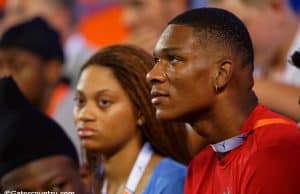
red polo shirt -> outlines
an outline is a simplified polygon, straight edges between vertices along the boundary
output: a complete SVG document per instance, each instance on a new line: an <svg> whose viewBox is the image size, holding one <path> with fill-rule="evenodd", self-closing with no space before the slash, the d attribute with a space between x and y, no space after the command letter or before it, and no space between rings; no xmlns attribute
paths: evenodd
<svg viewBox="0 0 300 194"><path fill-rule="evenodd" d="M218 160L218 153L214 152L210 145L208 146L193 159L188 169L188 173L185 185L185 194L300 194L300 133L294 122L282 116L271 111L262 105L258 105L249 116L241 129L241 133L251 131L244 144L228 153L222 160Z"/></svg>

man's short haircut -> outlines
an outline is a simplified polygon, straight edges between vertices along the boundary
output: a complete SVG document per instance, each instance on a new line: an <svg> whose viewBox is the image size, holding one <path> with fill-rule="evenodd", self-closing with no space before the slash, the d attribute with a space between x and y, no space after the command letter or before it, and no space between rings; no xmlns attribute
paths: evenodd
<svg viewBox="0 0 300 194"><path fill-rule="evenodd" d="M230 56L239 58L239 63L243 66L251 65L251 68L253 68L253 64L254 58L252 42L249 33L247 29L241 20L237 17L228 11L222 9L214 8L200 8L196 9L193 9L185 12L172 19L168 24L186 25L194 28L194 31L196 38L197 36L202 48L212 48L217 49L212 52L219 52L216 54L225 54L225 58L226 57Z"/></svg>

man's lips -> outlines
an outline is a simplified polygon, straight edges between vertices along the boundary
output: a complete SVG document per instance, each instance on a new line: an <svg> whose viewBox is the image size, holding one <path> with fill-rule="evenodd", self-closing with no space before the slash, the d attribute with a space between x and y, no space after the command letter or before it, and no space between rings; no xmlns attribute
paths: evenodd
<svg viewBox="0 0 300 194"><path fill-rule="evenodd" d="M169 96L169 94L165 92L157 91L151 91L150 96L151 94L151 101L153 105L157 105L160 104L161 101Z"/></svg>
<svg viewBox="0 0 300 194"><path fill-rule="evenodd" d="M80 138L84 138L93 136L96 132L96 130L92 128L82 127L84 128L79 128L77 131L77 133Z"/></svg>

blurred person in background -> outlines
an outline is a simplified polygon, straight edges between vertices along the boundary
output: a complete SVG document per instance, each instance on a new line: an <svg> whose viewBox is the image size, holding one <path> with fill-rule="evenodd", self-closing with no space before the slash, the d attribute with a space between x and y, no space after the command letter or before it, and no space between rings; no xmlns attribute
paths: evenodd
<svg viewBox="0 0 300 194"><path fill-rule="evenodd" d="M33 17L39 16L45 18L50 25L60 33L61 40L63 44L65 56L63 75L72 83L70 84L75 84L77 78L79 73L80 65L84 63L87 58L92 54L93 50L92 46L88 45L84 38L81 34L77 32L77 28L78 16L76 11L77 7L76 0L11 0L7 0L6 6L6 10L4 12L4 21L7 27L23 21Z"/></svg>
<svg viewBox="0 0 300 194"><path fill-rule="evenodd" d="M64 56L62 44L61 44L59 35L44 19L37 17L11 27L6 31L4 33L0 39L0 77L11 75L16 81L18 85L26 97L36 106L42 111L53 118L62 126L74 143L79 153L80 147L79 140L76 132L72 115L73 103L73 98L71 95L70 87L61 80L64 61Z"/></svg>
<svg viewBox="0 0 300 194"><path fill-rule="evenodd" d="M149 97L149 86L145 79L146 73L152 66L152 56L138 47L127 45L113 45L102 49L90 58L85 64L82 69L77 86L76 99L76 105L74 111L75 119L82 145L86 148L87 152L91 152L98 157L98 170L94 170L96 173L94 189L94 193L106 193L110 194L121 193L139 193L152 194L156 193L167 194L179 194L183 193L183 187L186 171L185 167L180 162L187 164L190 160L191 156L187 147L185 125L181 124L162 122L156 119L154 110Z"/></svg>
<svg viewBox="0 0 300 194"><path fill-rule="evenodd" d="M205 5L206 1L202 0L197 1L187 0L121 0L124 8L124 14L123 18L125 26L128 28L129 37L127 42L137 45L147 50L148 52L152 53L155 45L161 33L169 20L176 15L188 9L193 5L201 6ZM203 143L202 138L197 135L194 131L191 126L187 125L189 143L190 149L193 154L197 153L203 147Z"/></svg>
<svg viewBox="0 0 300 194"><path fill-rule="evenodd" d="M74 146L61 127L55 122L37 109L24 97L14 80L10 77L0 78L0 171L0 193L45 191L46 192L72 192L80 194L84 194L83 188L78 171L79 165L76 150Z"/></svg>
<svg viewBox="0 0 300 194"><path fill-rule="evenodd" d="M129 3L125 2L125 5L123 0L100 0L102 1L94 0L78 0L80 16L79 25L78 23L79 30L86 38L91 44L96 45L103 47L113 44L122 43L128 39L128 33L130 34L132 30L128 31L126 22L124 25L124 12L127 12L127 8L133 6L127 4L140 4L142 9L146 10L148 12L155 12L150 6L154 4L149 0L150 4L146 1L129 1ZM206 0L188 0L189 7L197 7L205 5ZM142 14L137 18L143 20L146 15ZM158 14L165 15L164 13L170 11L165 9L164 12ZM139 11L137 6L135 10ZM176 3L178 1L172 1ZM165 18L159 18L163 20Z"/></svg>
<svg viewBox="0 0 300 194"><path fill-rule="evenodd" d="M140 46L145 49L149 52L152 53L155 44L160 34L167 23L167 21L176 15L188 9L190 1L188 0L120 0L123 4L124 10L124 18L123 20L126 28L128 28L129 34L128 42L136 45Z"/></svg>
<svg viewBox="0 0 300 194"><path fill-rule="evenodd" d="M299 121L300 121L299 111L297 108L298 96L300 92L300 70L295 66L290 58L300 46L300 25L299 8L297 8L297 0L215 0L209 0L208 3L210 6L222 8L230 11L237 15L246 25L253 41L255 56L255 69L254 74L256 78L254 88L261 103L265 104L275 111L279 112Z"/></svg>
<svg viewBox="0 0 300 194"><path fill-rule="evenodd" d="M2 10L2 15L0 29L0 35L2 35L4 31L5 31L12 26L22 21L26 18L23 11L26 3L27 3L27 1L13 0L6 0L3 5Z"/></svg>
<svg viewBox="0 0 300 194"><path fill-rule="evenodd" d="M4 18L3 20L4 16L4 12L5 4L5 0L0 0L0 37L1 35L2 29L3 29L5 24L4 23Z"/></svg>

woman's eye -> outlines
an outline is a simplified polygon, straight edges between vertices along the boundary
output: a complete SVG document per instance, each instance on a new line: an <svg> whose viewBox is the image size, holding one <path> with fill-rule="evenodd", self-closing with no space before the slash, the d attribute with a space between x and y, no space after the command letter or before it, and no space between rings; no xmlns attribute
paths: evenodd
<svg viewBox="0 0 300 194"><path fill-rule="evenodd" d="M99 107L102 108L106 108L110 106L111 105L111 101L104 99L100 99L98 102Z"/></svg>
<svg viewBox="0 0 300 194"><path fill-rule="evenodd" d="M84 99L83 98L79 96L75 96L74 100L77 107L78 106L82 106L84 103Z"/></svg>

